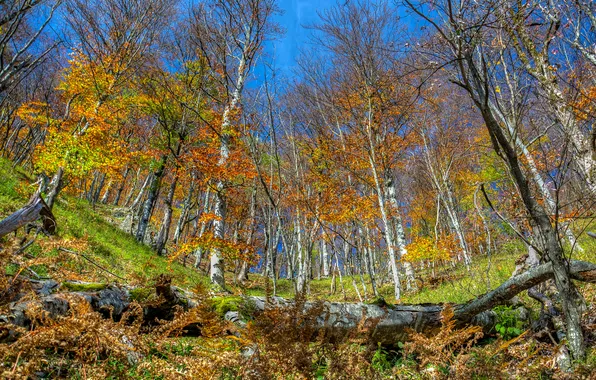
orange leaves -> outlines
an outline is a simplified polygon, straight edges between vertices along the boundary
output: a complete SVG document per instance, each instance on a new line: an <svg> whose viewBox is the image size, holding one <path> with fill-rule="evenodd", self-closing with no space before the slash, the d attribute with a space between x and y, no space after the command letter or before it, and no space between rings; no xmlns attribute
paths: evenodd
<svg viewBox="0 0 596 380"><path fill-rule="evenodd" d="M199 219L198 222L201 223L207 223L212 221L221 220L220 216L219 218L215 213L203 213Z"/></svg>
<svg viewBox="0 0 596 380"><path fill-rule="evenodd" d="M587 86L587 87L577 101L574 102L573 107L575 113L577 118L581 120L585 120L593 116L596 112L596 101L595 103L596 95L596 86Z"/></svg>
<svg viewBox="0 0 596 380"><path fill-rule="evenodd" d="M192 167L202 173L206 178L217 179L233 185L244 183L255 178L257 174L247 148L242 140L238 138L233 138L230 147L229 157L224 165L220 165L221 145L217 136L210 132L201 142L189 147L187 153L182 156L181 160L186 163L188 167Z"/></svg>
<svg viewBox="0 0 596 380"><path fill-rule="evenodd" d="M233 242L228 240L216 238L212 232L208 232L199 237L193 238L178 247L174 254L170 256L170 260L175 260L182 255L190 254L201 247L206 252L213 249L218 249L226 260L237 260L252 261L254 252L253 247L242 242Z"/></svg>

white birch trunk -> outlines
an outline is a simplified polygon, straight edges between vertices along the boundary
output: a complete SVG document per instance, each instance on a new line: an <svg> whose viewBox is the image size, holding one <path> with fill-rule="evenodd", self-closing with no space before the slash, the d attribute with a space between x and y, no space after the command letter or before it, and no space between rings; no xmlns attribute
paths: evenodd
<svg viewBox="0 0 596 380"><path fill-rule="evenodd" d="M396 242L399 252L399 258L402 259L407 254L405 234L403 227L403 222L399 210L399 206L397 200L395 185L393 179L388 176L385 183L387 190L389 201L392 206L393 217L392 218ZM402 260L406 276L406 290L417 290L417 285L416 285L414 269L411 263Z"/></svg>
<svg viewBox="0 0 596 380"><path fill-rule="evenodd" d="M296 290L297 294L301 294L305 291L306 281L306 266L304 256L303 238L300 212L298 210L297 212L294 224L295 226L296 235L297 263L297 269Z"/></svg>
<svg viewBox="0 0 596 380"><path fill-rule="evenodd" d="M201 262L203 257L204 249L203 247L199 247L194 251L195 259L195 265L194 263L195 268L200 268ZM208 213L210 208L210 187L208 186L205 193L205 197L202 214ZM206 221L202 221L198 234L198 238L201 238L205 232L207 227ZM197 221L198 219L200 215L197 215Z"/></svg>
<svg viewBox="0 0 596 380"><path fill-rule="evenodd" d="M424 143L425 161L435 187L437 191L437 200L443 204L452 227L457 236L460 249L460 253L463 257L466 268L470 271L471 257L468 246L465 239L465 234L463 230L457 214L451 191L449 189L448 176L449 178L450 164L444 171L441 167L438 174L431 159L430 150L428 146L425 133L422 133ZM439 209L437 209L437 224L438 222ZM436 239L438 239L438 235L436 235ZM437 233L436 228L434 233Z"/></svg>
<svg viewBox="0 0 596 380"><path fill-rule="evenodd" d="M222 120L220 143L220 155L218 163L220 167L226 166L230 153L230 143L231 135L232 113L236 108L240 100L246 74L246 60L244 51L237 70L238 75L230 103L225 107ZM225 186L223 179L219 179L216 186L214 211L216 217L214 221L214 238L224 240L225 238L225 221L226 201L224 192ZM225 289L224 267L224 260L220 249L216 247L211 251L210 270L210 279L212 284L222 289Z"/></svg>
<svg viewBox="0 0 596 380"><path fill-rule="evenodd" d="M329 258L327 246L326 240L325 242L324 239L321 242L321 252L323 273L322 272L323 277L329 277L330 273L329 264Z"/></svg>
<svg viewBox="0 0 596 380"><path fill-rule="evenodd" d="M393 278L394 286L394 294L397 301L401 298L401 286L399 272L397 266L395 247L393 232L385 204L385 199L374 161L370 158L371 169L372 169L379 206L381 213L387 248L390 262L390 266Z"/></svg>

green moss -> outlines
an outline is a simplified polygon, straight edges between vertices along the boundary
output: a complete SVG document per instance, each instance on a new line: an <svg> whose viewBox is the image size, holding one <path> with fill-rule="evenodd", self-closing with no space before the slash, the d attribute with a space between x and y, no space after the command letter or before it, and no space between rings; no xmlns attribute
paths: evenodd
<svg viewBox="0 0 596 380"><path fill-rule="evenodd" d="M216 313L222 317L229 311L239 311L244 302L243 298L238 296L231 296L227 297L216 297L211 300L212 304L212 308Z"/></svg>
<svg viewBox="0 0 596 380"><path fill-rule="evenodd" d="M11 276L12 276L16 275L19 269L19 265L18 264L10 263L6 266L5 271L6 275Z"/></svg>
<svg viewBox="0 0 596 380"><path fill-rule="evenodd" d="M138 287L134 288L129 291L131 300L140 302L145 301L149 299L153 293L153 288Z"/></svg>
<svg viewBox="0 0 596 380"><path fill-rule="evenodd" d="M107 286L107 284L99 283L90 283L70 282L65 282L61 285L71 291L97 291L105 289Z"/></svg>
<svg viewBox="0 0 596 380"><path fill-rule="evenodd" d="M387 303L384 297L380 296L368 302L365 303L369 304L374 305L381 307L383 307L392 308L393 306Z"/></svg>

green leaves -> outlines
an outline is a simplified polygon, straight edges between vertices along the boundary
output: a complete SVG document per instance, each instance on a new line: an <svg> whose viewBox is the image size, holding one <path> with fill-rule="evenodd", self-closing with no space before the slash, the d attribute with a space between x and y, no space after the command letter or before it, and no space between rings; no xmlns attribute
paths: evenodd
<svg viewBox="0 0 596 380"><path fill-rule="evenodd" d="M492 310L496 311L498 323L495 326L496 332L501 336L503 340L509 340L518 336L523 332L524 322L518 319L516 310L514 310L512 306L499 306Z"/></svg>

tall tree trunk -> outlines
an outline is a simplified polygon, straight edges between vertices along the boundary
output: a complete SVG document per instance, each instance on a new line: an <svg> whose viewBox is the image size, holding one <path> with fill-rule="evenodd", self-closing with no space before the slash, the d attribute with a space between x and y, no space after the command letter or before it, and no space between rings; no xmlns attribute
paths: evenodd
<svg viewBox="0 0 596 380"><path fill-rule="evenodd" d="M403 223L396 194L395 184L393 179L390 174L387 174L385 184L390 204L392 205L392 223L395 233L396 244L399 250L399 257L402 261L405 270L406 278L406 289L413 291L417 290L417 285L415 279L415 274L414 269L411 263L403 260L403 257L407 254L405 234L403 227Z"/></svg>
<svg viewBox="0 0 596 380"><path fill-rule="evenodd" d="M254 183L252 192L250 209L249 220L249 234L246 241L246 244L249 248L252 244L253 237L256 227L256 192L257 194L256 182ZM240 270L237 277L237 280L242 283L248 279L248 262L245 258L242 262Z"/></svg>
<svg viewBox="0 0 596 380"><path fill-rule="evenodd" d="M375 296L377 297L379 296L376 284L374 269L374 260L371 247L370 240L370 235L368 227L366 227L365 242L363 246L364 253L366 270L369 276L371 284L372 289Z"/></svg>
<svg viewBox="0 0 596 380"><path fill-rule="evenodd" d="M377 172L376 165L371 156L370 162L376 189L378 202L381 214L385 236L385 240L389 256L391 273L392 273L394 286L394 295L396 300L401 299L401 285L399 271L397 265L397 259L395 249L395 240L393 234L393 230L388 212L386 209L385 199L385 195L381 186L380 179Z"/></svg>
<svg viewBox="0 0 596 380"><path fill-rule="evenodd" d="M505 125L513 143L522 153L530 173L529 178L531 178L540 192L545 202L548 207L548 211L553 215L557 210L556 203L551 192L539 171L536 164L534 157L530 152L527 145L521 139L520 134L515 126L518 121L506 116L494 103L489 101L489 106L495 117ZM567 222L561 224L561 229L564 233L571 246L580 251L584 249L577 243L577 239Z"/></svg>
<svg viewBox="0 0 596 380"><path fill-rule="evenodd" d="M553 114L565 133L573 148L574 158L574 163L584 178L586 186L591 195L596 197L596 161L593 156L591 137L582 131L572 108L565 96L560 86L557 71L552 69L554 64L550 59L549 46L561 26L560 12L552 10L548 14L553 27L548 33L553 33L544 42L544 47L537 46L529 32L525 21L518 17L524 17L529 10L528 7L520 10L519 14L514 16L514 21L504 15L503 26L515 40L512 44L529 74L537 80L543 95L551 109Z"/></svg>
<svg viewBox="0 0 596 380"><path fill-rule="evenodd" d="M95 170L93 173L93 179L89 188L86 192L86 198L89 203L93 203L96 185L98 181L101 174L99 171Z"/></svg>
<svg viewBox="0 0 596 380"><path fill-rule="evenodd" d="M156 241L155 248L159 256L165 254L165 247L169 236L169 232L172 218L173 204L176 186L178 180L178 176L176 175L171 183L169 191L165 200L165 211L161 227Z"/></svg>
<svg viewBox="0 0 596 380"><path fill-rule="evenodd" d="M225 108L222 117L222 122L220 138L220 148L218 166L223 167L227 164L230 151L230 141L232 137L232 131L230 131L232 124L232 115L239 103L244 85L246 74L246 52L243 52L237 71L237 76L235 85L230 102ZM219 179L216 186L214 211L216 218L214 221L214 238L224 240L225 238L225 215L226 209L225 188L225 184L223 180ZM212 284L221 289L225 289L224 266L224 261L220 249L216 247L211 251L210 272L210 279ZM245 49L250 48L245 45Z"/></svg>
<svg viewBox="0 0 596 380"><path fill-rule="evenodd" d="M301 218L301 213L297 211L294 223L296 236L295 234L297 257L297 272L298 270L296 281L296 294L303 294L306 289L307 276L306 272L307 268L303 243L303 234Z"/></svg>
<svg viewBox="0 0 596 380"><path fill-rule="evenodd" d="M196 249L194 253L195 257L195 265L194 263L195 268L200 268L204 252L204 248L201 246ZM203 206L203 214L208 213L210 209L210 189L211 189L208 185L205 194L205 198ZM202 220L200 229L198 233L198 238L202 237L207 227L207 222ZM197 219L198 219L200 215L197 215Z"/></svg>
<svg viewBox="0 0 596 380"><path fill-rule="evenodd" d="M98 201L102 190L105 184L106 173L100 173L99 176L99 180L93 193L92 204L96 204Z"/></svg>
<svg viewBox="0 0 596 380"><path fill-rule="evenodd" d="M124 204L125 207L128 207L136 190L136 188L139 178L141 171L141 170L140 166L137 170L136 174L134 179L127 197L126 198ZM147 182L147 177L144 182L144 186Z"/></svg>
<svg viewBox="0 0 596 380"><path fill-rule="evenodd" d="M113 182L111 178L110 181L109 181L105 191L99 202L103 204L107 204L111 191Z"/></svg>
<svg viewBox="0 0 596 380"><path fill-rule="evenodd" d="M136 236L136 241L143 243L145 239L146 232L149 225L150 218L153 212L154 207L156 203L161 182L162 177L164 173L168 155L163 155L158 167L153 174L147 197L143 205L142 211L137 229Z"/></svg>
<svg viewBox="0 0 596 380"><path fill-rule="evenodd" d="M183 203L183 208L180 216L177 223L173 238L173 243L178 244L184 228L186 225L192 202L192 198L194 195L194 185L195 187L194 179L194 175L193 173L187 195Z"/></svg>
<svg viewBox="0 0 596 380"><path fill-rule="evenodd" d="M469 272L471 261L471 255L465 238L465 234L462 227L456 210L456 206L453 197L452 191L450 190L449 175L451 164L449 164L445 170L439 161L439 168L435 169L431 155L430 149L427 143L426 135L423 131L422 135L424 143L424 152L425 162L435 188L437 192L437 199L444 207L447 213L451 226L457 237L466 268ZM434 238L438 239L438 235L436 234ZM439 208L436 213L439 215ZM435 228L435 234L438 231Z"/></svg>
<svg viewBox="0 0 596 380"><path fill-rule="evenodd" d="M121 196L125 186L128 175L130 171L130 167L128 166L127 166L117 191L114 199L113 204L114 206L118 206Z"/></svg>
<svg viewBox="0 0 596 380"><path fill-rule="evenodd" d="M134 212L139 206L140 205L146 190L148 186L150 186L154 177L154 173L150 172L145 179L145 180L136 197L133 202L130 206L130 209ZM131 189L131 192L125 204L129 205L128 204L130 199L134 192L134 189Z"/></svg>
<svg viewBox="0 0 596 380"><path fill-rule="evenodd" d="M326 278L330 276L329 269L329 256L327 246L325 239L321 239L321 249L322 271L322 276Z"/></svg>
<svg viewBox="0 0 596 380"><path fill-rule="evenodd" d="M539 232L537 237L545 248L543 255L547 257L552 264L555 282L557 288L560 294L566 321L568 343L574 359L579 360L585 357L585 346L582 328L580 323L583 300L576 287L570 279L568 265L564 257L564 252L559 242L557 230L552 226L548 213L537 201L532 192L528 182L523 172L516 152L503 132L498 122L486 102L485 88L482 84L482 78L470 53L465 57L468 70L462 72L463 76L471 75L468 90L481 113L491 137L495 150L503 152L511 174L516 184L524 204Z"/></svg>
<svg viewBox="0 0 596 380"><path fill-rule="evenodd" d="M283 240L281 228L280 226L277 226L276 231L275 238L273 242L274 243L271 247L270 260L270 268L273 287L273 295L275 296L277 293L277 252L278 252L277 248L281 238Z"/></svg>

